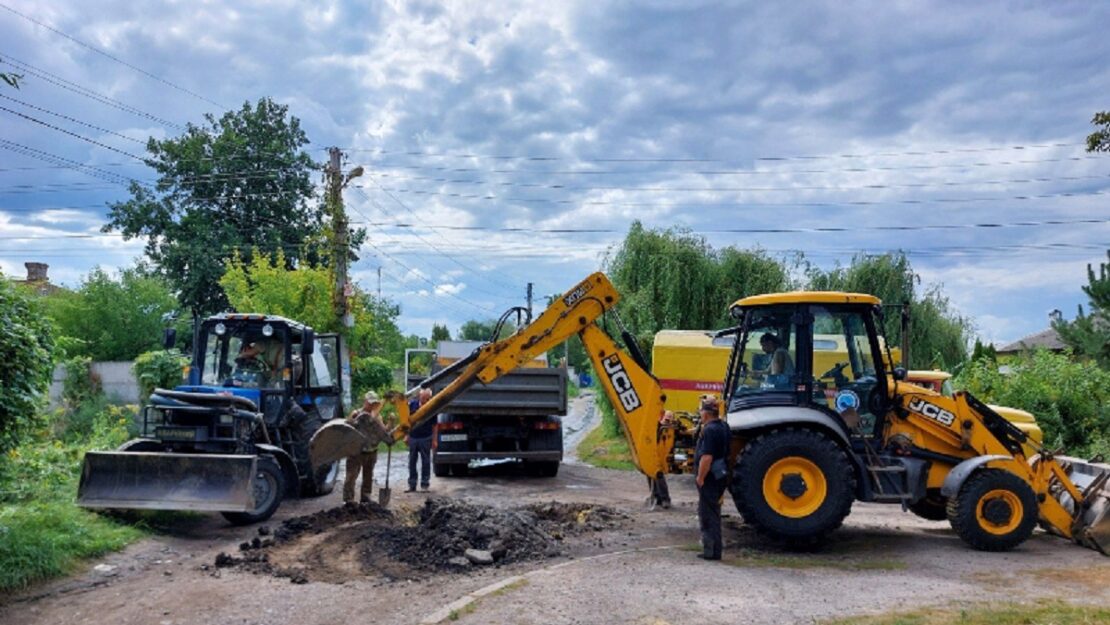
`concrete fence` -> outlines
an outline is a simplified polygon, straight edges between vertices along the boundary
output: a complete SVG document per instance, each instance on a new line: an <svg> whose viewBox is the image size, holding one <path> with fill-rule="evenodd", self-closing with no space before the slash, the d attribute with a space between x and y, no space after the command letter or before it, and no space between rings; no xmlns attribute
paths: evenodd
<svg viewBox="0 0 1110 625"><path fill-rule="evenodd" d="M102 389L111 402L124 404L136 404L139 400L139 387L131 368L134 361L113 361L109 362L91 362L91 373L100 379ZM49 401L52 408L61 404L65 371L64 365L58 365L53 372L53 377L49 392Z"/></svg>

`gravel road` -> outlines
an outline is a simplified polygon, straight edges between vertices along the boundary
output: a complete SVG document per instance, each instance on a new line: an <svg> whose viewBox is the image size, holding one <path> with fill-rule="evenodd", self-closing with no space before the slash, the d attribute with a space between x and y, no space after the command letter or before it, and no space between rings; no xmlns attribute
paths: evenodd
<svg viewBox="0 0 1110 625"><path fill-rule="evenodd" d="M213 566L217 553L238 553L239 544L256 535L256 528L232 528L215 515L201 516L170 534L156 535L115 554L88 563L74 575L0 598L0 622L7 624L104 623L182 624L242 623L306 625L357 622L412 624L444 618L457 623L555 624L570 623L811 623L816 620L908 608L992 600L1029 600L1044 596L1110 605L1110 559L1041 532L1014 553L992 554L969 551L944 523L926 522L893 506L857 504L842 530L817 552L800 553L766 541L744 526L734 511L725 509L725 563L703 563L692 548L698 540L693 482L687 475L671 479L675 507L670 510L644 510L644 481L638 474L600 469L573 462L564 463L557 478L523 477L504 464L477 468L473 477L433 480L433 494L405 493L395 487L408 469L395 456L393 510L400 518L417 513L429 496L465 498L475 503L506 507L553 501L607 505L629 516L622 524L566 542L561 556L501 566L473 568L463 573L415 571L378 575L354 569L326 580L294 585L288 578ZM341 505L338 491L324 498L287 501L271 524ZM576 401L568 422L585 424L580 428L566 427L568 437L580 436L591 420L588 397ZM331 544L329 554L340 563L357 549ZM326 544L328 533L305 537ZM105 573L93 569L101 564L113 567Z"/></svg>

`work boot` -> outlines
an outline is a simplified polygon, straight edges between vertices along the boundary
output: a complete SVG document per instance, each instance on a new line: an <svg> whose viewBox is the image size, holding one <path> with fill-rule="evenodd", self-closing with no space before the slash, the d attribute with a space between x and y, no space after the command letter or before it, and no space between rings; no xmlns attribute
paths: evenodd
<svg viewBox="0 0 1110 625"><path fill-rule="evenodd" d="M405 491L407 493L415 492L416 491L416 487L414 485L410 485Z"/></svg>
<svg viewBox="0 0 1110 625"><path fill-rule="evenodd" d="M426 484L425 484L421 486L421 490L425 492L428 492L430 489L430 485Z"/></svg>
<svg viewBox="0 0 1110 625"><path fill-rule="evenodd" d="M716 555L701 553L697 554L698 559L717 561L721 560L721 555Z"/></svg>

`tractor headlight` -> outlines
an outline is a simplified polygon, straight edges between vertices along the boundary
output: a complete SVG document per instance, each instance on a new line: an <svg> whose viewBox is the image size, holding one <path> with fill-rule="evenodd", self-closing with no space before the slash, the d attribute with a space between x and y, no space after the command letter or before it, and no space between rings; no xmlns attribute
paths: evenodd
<svg viewBox="0 0 1110 625"><path fill-rule="evenodd" d="M274 334L274 330L271 324L265 324L261 329L262 335L266 337L270 337Z"/></svg>
<svg viewBox="0 0 1110 625"><path fill-rule="evenodd" d="M215 325L214 328L215 333L219 336L223 336L226 332L226 327L224 323L220 322Z"/></svg>

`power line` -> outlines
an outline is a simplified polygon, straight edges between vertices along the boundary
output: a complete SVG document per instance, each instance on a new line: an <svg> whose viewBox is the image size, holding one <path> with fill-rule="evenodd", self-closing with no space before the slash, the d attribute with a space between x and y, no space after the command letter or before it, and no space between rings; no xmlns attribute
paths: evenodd
<svg viewBox="0 0 1110 625"><path fill-rule="evenodd" d="M96 130L133 142L146 146L146 142L93 124L88 123L72 117L49 110L0 93L0 97L17 103L23 106L37 110Z"/></svg>
<svg viewBox="0 0 1110 625"><path fill-rule="evenodd" d="M0 106L0 110L8 112L27 120L84 141L96 146L106 149L137 160L144 163L143 157L138 156L111 146L96 140L86 137L36 118L6 107Z"/></svg>
<svg viewBox="0 0 1110 625"><path fill-rule="evenodd" d="M63 157L4 139L0 139L0 147L29 157L64 166L79 172L109 182L124 186L128 186L130 182L139 182L132 179L113 172L106 171Z"/></svg>
<svg viewBox="0 0 1110 625"><path fill-rule="evenodd" d="M1107 194L1110 190L1099 190L1087 192L1059 192L1055 193L999 197L935 198L892 200L864 200L829 202L744 202L737 201L725 202L646 202L537 198L503 197L488 194L487 195L437 192L408 189L389 189L395 193L448 197L459 199L486 200L498 200L504 202L527 203L541 203L557 205L644 207L666 206L672 208L747 207L813 207L830 208L850 206L879 206L887 204L908 205L950 204L1057 198L1096 196Z"/></svg>
<svg viewBox="0 0 1110 625"><path fill-rule="evenodd" d="M44 23L5 4L0 3L0 7L24 19L49 30L95 53L105 57L148 77L186 94L225 110L227 107L201 95L123 60L107 52L74 37L54 27Z"/></svg>
<svg viewBox="0 0 1110 625"><path fill-rule="evenodd" d="M418 150L389 150L378 148L359 148L347 147L342 149L348 152L364 152L394 155L427 157L527 161L565 161L627 163L721 163L734 162L713 158L628 158L610 157L592 158L537 155L486 155L474 153L441 153ZM919 150L896 152L858 153L776 156L761 156L750 159L756 161L777 161L868 158L881 157L922 156L979 153L1085 146L1083 143L1043 143L1039 144L981 147L977 148L954 148L931 150Z"/></svg>
<svg viewBox="0 0 1110 625"><path fill-rule="evenodd" d="M22 72L26 72L49 83L112 107L178 130L186 130L180 124L161 118L115 99L36 67L19 60L6 53L0 53L0 62L10 64Z"/></svg>

